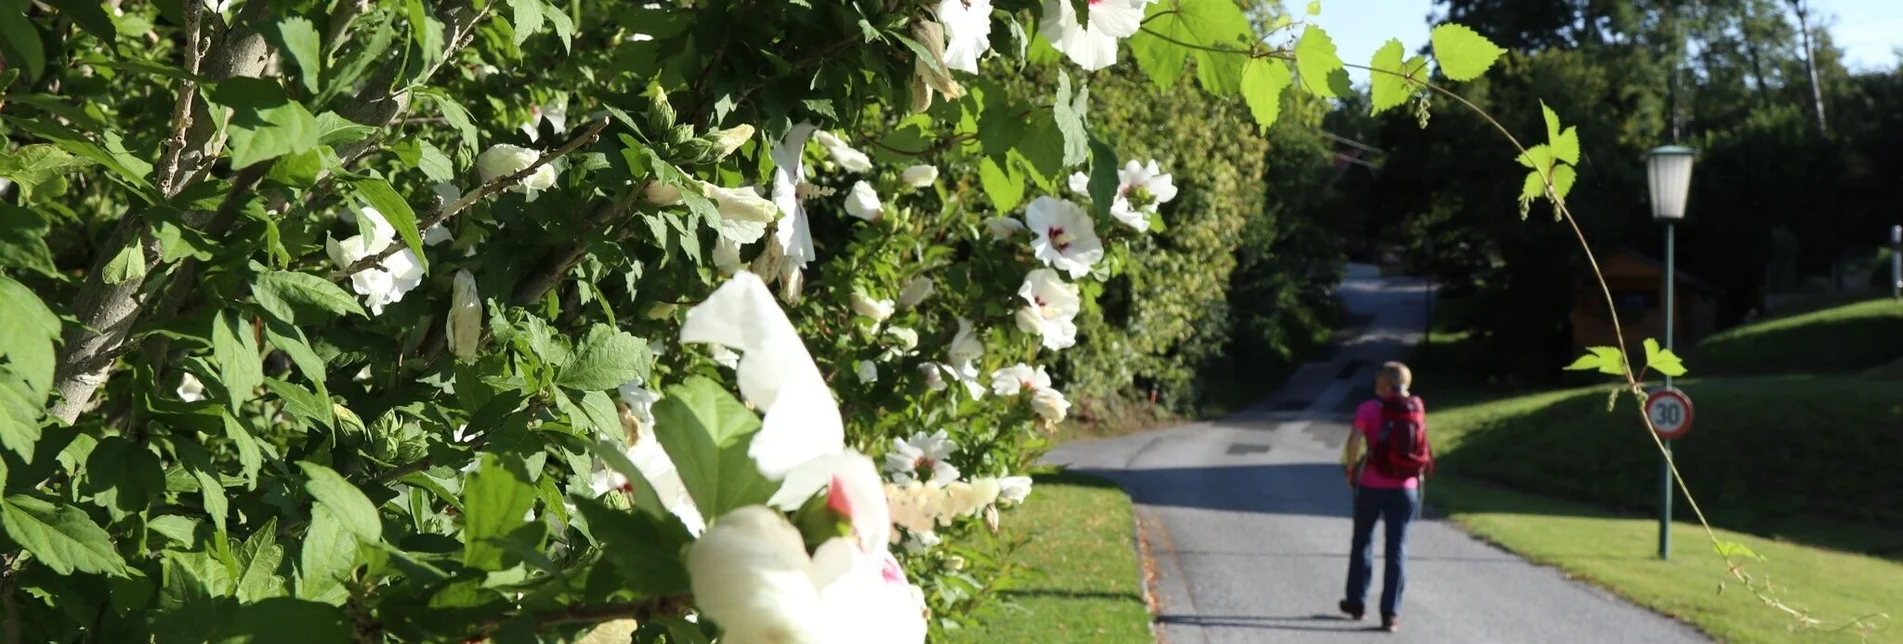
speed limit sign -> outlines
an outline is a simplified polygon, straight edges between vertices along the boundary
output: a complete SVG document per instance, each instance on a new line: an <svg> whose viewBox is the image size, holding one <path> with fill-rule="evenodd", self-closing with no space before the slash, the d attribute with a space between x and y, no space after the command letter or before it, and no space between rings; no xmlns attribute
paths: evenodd
<svg viewBox="0 0 1903 644"><path fill-rule="evenodd" d="M1645 411L1659 437L1663 439L1676 439L1686 434L1692 426L1693 414L1693 407L1689 397L1676 388L1665 388L1653 392L1648 398L1645 405Z"/></svg>

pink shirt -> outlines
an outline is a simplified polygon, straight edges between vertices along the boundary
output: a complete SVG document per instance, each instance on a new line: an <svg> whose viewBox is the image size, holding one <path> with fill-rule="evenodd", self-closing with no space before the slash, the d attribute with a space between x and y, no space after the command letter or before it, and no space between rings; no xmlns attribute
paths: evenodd
<svg viewBox="0 0 1903 644"><path fill-rule="evenodd" d="M1365 441L1364 447L1372 447L1373 433L1378 432L1382 424L1382 405L1380 400L1370 400L1361 404L1356 413L1353 426L1356 433ZM1383 475L1371 466L1363 466L1360 476L1360 483L1363 487L1386 489L1416 489L1419 485L1419 477L1412 477L1397 479ZM1363 449L1363 455L1367 454L1371 450ZM1427 426L1423 423L1423 430Z"/></svg>

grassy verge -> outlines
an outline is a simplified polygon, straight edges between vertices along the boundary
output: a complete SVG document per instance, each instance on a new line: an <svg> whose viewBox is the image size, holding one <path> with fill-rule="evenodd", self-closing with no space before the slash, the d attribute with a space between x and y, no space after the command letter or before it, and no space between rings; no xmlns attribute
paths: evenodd
<svg viewBox="0 0 1903 644"><path fill-rule="evenodd" d="M1886 297L1803 312L1793 312L1733 328L1705 339L1687 357L1687 364L1702 374L1825 373L1850 372L1879 366L1903 356L1903 304Z"/></svg>
<svg viewBox="0 0 1903 644"><path fill-rule="evenodd" d="M1692 623L1719 640L1736 644L1858 641L1857 633L1819 630L1791 631L1793 620L1735 584L1723 590L1720 583L1730 580L1723 561L1714 553L1704 532L1694 523L1674 524L1674 559L1656 560L1657 520L1622 515L1584 505L1524 494L1449 477L1430 485L1430 502L1475 534L1526 557L1605 587L1637 604ZM1881 612L1903 618L1903 563L1723 531L1719 537L1744 544L1766 559L1749 563L1745 569L1757 579L1773 584L1778 599L1836 625ZM1878 618L1879 630L1867 634L1870 642L1903 642L1903 629Z"/></svg>
<svg viewBox="0 0 1903 644"><path fill-rule="evenodd" d="M1134 528L1129 499L1116 485L1099 478L1069 473L1038 478L1032 495L1024 506L1006 516L1003 526L1007 538L1026 538L1026 545L1016 552L1017 563L1042 574L1003 594L1015 606L987 618L980 626L953 632L945 641L992 644L1027 642L1149 643L1155 640L1149 629L1150 615L1141 594L1139 565L1132 542Z"/></svg>

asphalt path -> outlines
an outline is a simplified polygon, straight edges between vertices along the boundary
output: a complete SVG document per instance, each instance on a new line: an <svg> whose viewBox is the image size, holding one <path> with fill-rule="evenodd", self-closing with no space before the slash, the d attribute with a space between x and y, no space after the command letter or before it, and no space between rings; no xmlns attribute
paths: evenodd
<svg viewBox="0 0 1903 644"><path fill-rule="evenodd" d="M1369 384L1382 361L1401 357L1419 338L1427 313L1429 290L1417 280L1381 278L1358 266L1337 288L1352 322L1316 360L1304 366L1268 400L1232 417L1108 439L1068 443L1051 452L1046 461L1112 478L1133 497L1158 640L1172 644L1265 642L1670 643L1709 641L1692 629L1493 547L1430 515L1414 523L1409 536L1409 576L1397 634L1376 631L1381 571L1379 533L1369 618L1355 623L1336 613L1346 574L1351 498L1337 463L1353 404L1371 395Z"/></svg>

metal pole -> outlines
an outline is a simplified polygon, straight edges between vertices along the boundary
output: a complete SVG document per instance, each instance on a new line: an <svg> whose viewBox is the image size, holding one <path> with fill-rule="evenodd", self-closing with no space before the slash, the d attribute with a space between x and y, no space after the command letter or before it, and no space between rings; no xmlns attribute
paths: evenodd
<svg viewBox="0 0 1903 644"><path fill-rule="evenodd" d="M1675 352L1675 221L1665 220L1665 271L1664 294L1665 327L1664 332L1666 348ZM1658 555L1661 560L1668 560L1670 553L1670 528L1673 498L1673 479L1671 467L1671 441L1666 439L1663 443L1664 450L1661 456L1661 476L1660 517L1658 539ZM1672 387L1672 378L1668 374L1664 378L1666 388Z"/></svg>
<svg viewBox="0 0 1903 644"><path fill-rule="evenodd" d="M1894 299L1903 299L1903 225L1893 225L1891 231L1892 288Z"/></svg>

